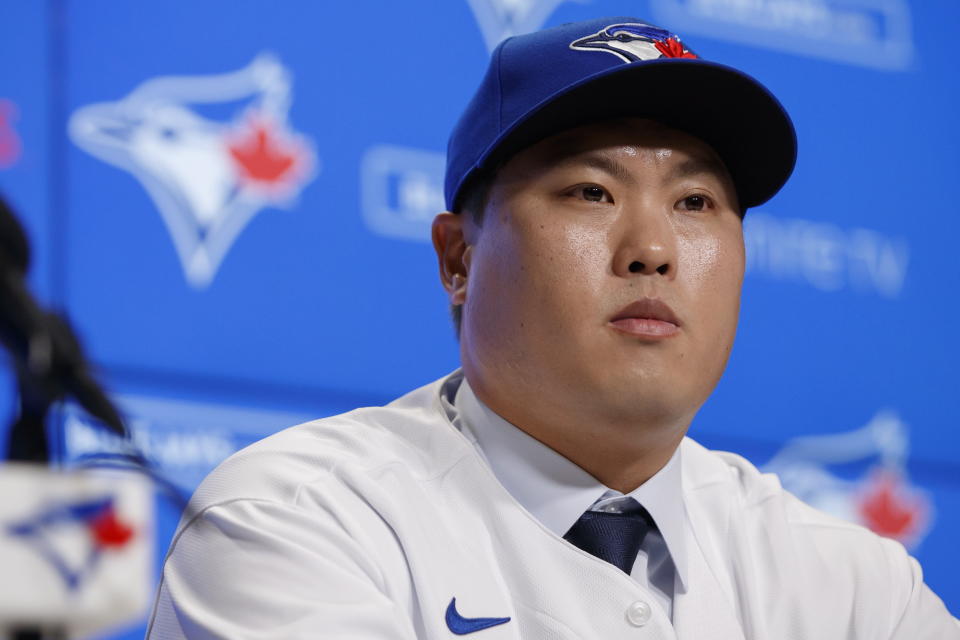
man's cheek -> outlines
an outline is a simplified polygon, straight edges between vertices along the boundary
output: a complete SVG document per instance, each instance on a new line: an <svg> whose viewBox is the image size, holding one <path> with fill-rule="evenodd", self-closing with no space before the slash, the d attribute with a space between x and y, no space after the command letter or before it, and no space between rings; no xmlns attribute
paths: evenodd
<svg viewBox="0 0 960 640"><path fill-rule="evenodd" d="M597 286L605 274L609 271L608 266L612 259L605 234L593 227L576 225L564 229L561 237L557 238L558 255L563 261L563 269L568 278L572 278L585 286Z"/></svg>
<svg viewBox="0 0 960 640"><path fill-rule="evenodd" d="M684 279L694 283L700 283L716 280L723 260L723 244L719 238L711 235L696 234L698 235L678 235L677 240L677 268Z"/></svg>
<svg viewBox="0 0 960 640"><path fill-rule="evenodd" d="M705 283L709 286L716 287L722 291L728 291L733 288L738 290L742 281L744 265L744 251L742 241L737 238L729 238L718 234L716 235L706 235L694 238L680 238L681 250L679 254L685 258L685 264L680 265L688 270L688 275L692 280Z"/></svg>

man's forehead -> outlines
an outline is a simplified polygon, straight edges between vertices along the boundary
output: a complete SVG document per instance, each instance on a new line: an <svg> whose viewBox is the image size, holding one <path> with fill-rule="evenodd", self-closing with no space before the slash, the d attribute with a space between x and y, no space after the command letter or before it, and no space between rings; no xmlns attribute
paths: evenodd
<svg viewBox="0 0 960 640"><path fill-rule="evenodd" d="M521 151L514 158L548 166L579 165L590 166L616 174L622 172L622 166L618 160L638 157L657 162L671 162L679 166L682 174L709 173L728 178L730 174L719 156L710 145L695 136L654 120L635 118L624 118L593 123L566 130L551 136Z"/></svg>

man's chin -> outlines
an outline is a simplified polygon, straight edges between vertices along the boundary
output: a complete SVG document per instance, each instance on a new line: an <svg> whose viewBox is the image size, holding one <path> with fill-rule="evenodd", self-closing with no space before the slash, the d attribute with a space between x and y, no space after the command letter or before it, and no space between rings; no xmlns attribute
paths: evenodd
<svg viewBox="0 0 960 640"><path fill-rule="evenodd" d="M648 378L634 384L611 384L605 387L600 387L594 396L592 403L599 411L606 415L605 420L621 424L626 428L635 428L641 426L652 429L675 429L679 424L687 425L703 402L702 394L695 394L690 390L678 388L676 384L652 383Z"/></svg>

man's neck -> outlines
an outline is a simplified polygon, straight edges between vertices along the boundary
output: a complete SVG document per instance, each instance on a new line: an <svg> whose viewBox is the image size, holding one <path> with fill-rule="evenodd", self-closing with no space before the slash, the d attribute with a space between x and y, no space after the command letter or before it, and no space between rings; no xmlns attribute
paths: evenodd
<svg viewBox="0 0 960 640"><path fill-rule="evenodd" d="M661 419L653 420L646 416L618 416L581 415L568 407L546 406L542 403L516 403L471 381L471 386L476 396L494 412L529 435L560 454L590 474L606 486L626 494L644 483L666 465L682 441L693 416L669 420Z"/></svg>

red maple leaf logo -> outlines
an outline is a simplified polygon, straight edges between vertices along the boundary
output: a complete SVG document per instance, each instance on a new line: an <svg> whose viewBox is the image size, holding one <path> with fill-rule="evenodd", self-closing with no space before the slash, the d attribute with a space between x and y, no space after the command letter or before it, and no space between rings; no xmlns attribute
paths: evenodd
<svg viewBox="0 0 960 640"><path fill-rule="evenodd" d="M134 533L133 528L119 520L113 507L109 506L101 511L90 523L90 531L96 545L102 547L122 547L131 539Z"/></svg>
<svg viewBox="0 0 960 640"><path fill-rule="evenodd" d="M15 104L9 100L5 99L0 99L0 169L6 168L11 166L19 159L21 148L21 142L15 130L13 129L12 122L16 117L17 113L17 109Z"/></svg>
<svg viewBox="0 0 960 640"><path fill-rule="evenodd" d="M926 501L920 496L910 492L899 475L889 471L879 471L874 473L859 505L859 514L863 522L873 531L881 535L899 540L903 542L916 536L925 521L927 510Z"/></svg>
<svg viewBox="0 0 960 640"><path fill-rule="evenodd" d="M265 118L252 118L247 121L246 130L228 144L229 153L238 169L243 181L267 187L289 183L302 174L307 155L302 144L297 141L278 133L276 124Z"/></svg>
<svg viewBox="0 0 960 640"><path fill-rule="evenodd" d="M665 40L655 42L655 47L661 52L664 57L673 58L686 58L695 59L698 57L692 51L686 50L678 38L674 36Z"/></svg>

